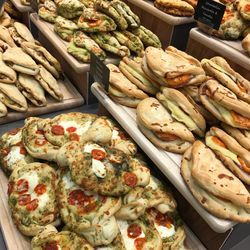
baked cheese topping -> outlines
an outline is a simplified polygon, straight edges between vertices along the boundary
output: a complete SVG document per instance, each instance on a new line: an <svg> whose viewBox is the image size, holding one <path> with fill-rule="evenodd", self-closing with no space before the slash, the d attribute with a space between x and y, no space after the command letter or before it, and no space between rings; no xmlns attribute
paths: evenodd
<svg viewBox="0 0 250 250"><path fill-rule="evenodd" d="M19 161L24 159L26 155L20 154L20 147L16 146L13 147L11 147L11 149L7 156L6 157L7 164L8 166L12 166L13 165Z"/></svg>
<svg viewBox="0 0 250 250"><path fill-rule="evenodd" d="M154 190L156 190L158 187L158 185L154 178L152 177L151 175L150 180L149 184L145 187L150 187Z"/></svg>
<svg viewBox="0 0 250 250"><path fill-rule="evenodd" d="M136 239L141 238L145 238L145 235L143 231L141 229L138 233L138 229L135 235L137 237L132 237L128 236L130 235L128 231L129 231L129 226L130 228L131 224L129 225L127 221L121 220L117 220L118 226L120 230L123 240L124 244L126 249L133 250L137 250L135 243ZM140 227L139 224L138 227Z"/></svg>
<svg viewBox="0 0 250 250"><path fill-rule="evenodd" d="M92 170L97 177L101 178L105 178L106 176L106 168L102 161L101 160L105 158L106 152L103 148L96 144L86 144L83 149L85 153L91 153L92 155Z"/></svg>
<svg viewBox="0 0 250 250"><path fill-rule="evenodd" d="M21 141L22 139L22 130L21 130L19 131L18 132L18 133L14 135L9 136L8 143L9 145L13 145Z"/></svg>
<svg viewBox="0 0 250 250"><path fill-rule="evenodd" d="M112 133L111 141L112 140L117 140L121 139L119 135L119 132L117 130L113 130Z"/></svg>
<svg viewBox="0 0 250 250"><path fill-rule="evenodd" d="M73 132L79 134L77 135L82 135L87 132L87 131L90 127L92 122L90 121L87 122L83 125L85 126L77 124L75 121L63 121L58 124L58 125L64 128L65 133L71 133L71 131L69 131L70 128L74 128L76 130L72 131Z"/></svg>
<svg viewBox="0 0 250 250"><path fill-rule="evenodd" d="M167 238L173 236L175 233L175 228L173 224L172 223L170 228L169 228L165 226L159 225L156 223L154 223L154 225L156 228L162 239L163 238Z"/></svg>

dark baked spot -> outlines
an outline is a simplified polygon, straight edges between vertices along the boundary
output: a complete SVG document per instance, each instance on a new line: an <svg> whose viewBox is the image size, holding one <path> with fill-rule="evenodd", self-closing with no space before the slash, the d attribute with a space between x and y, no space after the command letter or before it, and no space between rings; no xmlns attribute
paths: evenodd
<svg viewBox="0 0 250 250"><path fill-rule="evenodd" d="M225 174L219 174L218 177L220 179L225 178L229 180L233 180L235 179L231 176L229 176Z"/></svg>

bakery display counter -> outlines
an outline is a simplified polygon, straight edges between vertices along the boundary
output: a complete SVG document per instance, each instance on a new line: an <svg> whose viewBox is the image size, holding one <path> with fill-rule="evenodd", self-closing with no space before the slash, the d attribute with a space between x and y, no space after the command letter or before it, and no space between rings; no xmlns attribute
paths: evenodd
<svg viewBox="0 0 250 250"><path fill-rule="evenodd" d="M143 25L155 33L160 39L164 48L169 45L172 45L180 49L185 49L187 44L188 36L190 29L196 26L195 20L191 17L179 17L168 14L154 7L153 2L148 0L144 1L140 0L124 0L136 14L140 17L141 23Z"/></svg>
<svg viewBox="0 0 250 250"><path fill-rule="evenodd" d="M240 74L250 80L250 75L249 71L250 65L250 58L246 52L242 48L240 40L233 41L225 40L220 39L213 36L210 36L197 28L193 28L190 32L189 40L187 45L186 52L200 60L204 58L209 58L220 55L226 59L232 67L240 73Z"/></svg>
<svg viewBox="0 0 250 250"><path fill-rule="evenodd" d="M136 110L117 104L110 99L100 84L94 83L91 87L93 94L97 97L99 101L107 110L120 124L128 133L148 156L158 167L161 171L172 183L182 195L193 207L199 214L215 232L219 233L223 233L231 229L236 223L231 221L227 220L220 219L207 212L198 202L193 196L187 187L185 183L180 174L181 155L164 151L159 149L152 144L142 133L139 129L136 122Z"/></svg>

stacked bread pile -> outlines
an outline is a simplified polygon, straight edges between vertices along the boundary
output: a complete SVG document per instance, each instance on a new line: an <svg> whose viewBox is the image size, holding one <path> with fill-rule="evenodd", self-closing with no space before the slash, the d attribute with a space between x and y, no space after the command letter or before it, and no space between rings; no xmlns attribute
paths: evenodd
<svg viewBox="0 0 250 250"><path fill-rule="evenodd" d="M0 110L1 116L6 116L8 112L6 107L19 112L26 112L28 108L28 104L27 100L35 106L47 106L46 92L51 95L56 101L63 101L63 95L58 84L58 80L61 73L61 67L58 61L43 47L35 40L26 26L19 22L14 21L7 27L0 25Z"/></svg>
<svg viewBox="0 0 250 250"><path fill-rule="evenodd" d="M0 142L0 153L1 167L9 178L8 193L8 200L13 220L20 231L26 236L34 236L31 243L33 250L44 249L125 249L129 250L150 249L179 249L183 247L185 238L185 232L181 221L176 210L176 203L172 195L161 182L150 174L150 170L143 159L142 155L137 154L137 148L133 141L110 119L91 114L75 113L69 113L57 116L52 119L44 119L32 117L27 119L23 128L10 131L2 135ZM59 233L56 228L64 225L63 230Z"/></svg>
<svg viewBox="0 0 250 250"><path fill-rule="evenodd" d="M90 51L103 60L107 57L105 51L115 54L121 57L128 56L132 53L140 56L144 50L144 46L150 46L161 47L161 43L156 35L144 27L140 25L139 17L132 12L128 5L121 1L117 0L110 1L106 0L89 1L69 0L60 0L56 1L46 0L43 5L41 3L38 14L41 18L49 22L54 23L54 31L64 40L68 42L67 49L68 53L69 53L82 62L90 62Z"/></svg>
<svg viewBox="0 0 250 250"><path fill-rule="evenodd" d="M250 217L248 212L250 196L248 191L244 184L250 185L250 146L250 82L232 69L223 57L216 57L209 59L204 59L200 62L187 54L172 47L168 47L166 51L148 46L142 59L131 59L125 58L120 62L119 68L113 65L108 65L110 72L110 79L109 94L112 99L120 104L132 107L137 107L137 123L143 134L154 144L161 149L171 152L184 154L181 167L181 173L192 193L206 209L216 216L241 222L249 222ZM146 97L146 95L155 95L156 97Z"/></svg>

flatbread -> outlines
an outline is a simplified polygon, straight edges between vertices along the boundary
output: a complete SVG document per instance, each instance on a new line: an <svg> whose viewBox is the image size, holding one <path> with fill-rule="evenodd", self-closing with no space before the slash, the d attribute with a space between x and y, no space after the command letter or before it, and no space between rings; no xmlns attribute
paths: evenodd
<svg viewBox="0 0 250 250"><path fill-rule="evenodd" d="M194 196L206 210L218 217L225 219L229 219L237 222L245 223L250 221L250 214L241 205L239 206L225 199L225 197L221 198L212 194L210 191L216 191L216 188L219 187L218 181L221 182L223 181L223 188L230 189L229 193L225 196L229 196L233 191L231 184L231 182L236 181L236 183L240 183L240 181L226 169L220 161L216 158L214 154L210 149L206 148L204 144L198 140L184 153L181 166L181 173L184 180ZM194 166L199 167L205 161L205 166L204 170L206 171L206 181L204 178L197 180L193 174L193 170ZM217 167L220 169L221 179L217 178L213 173L213 170L217 171ZM207 184L211 182L210 181L211 173L216 180L213 185ZM200 154L196 156L201 160L197 162L198 158L194 159L195 154L199 152ZM245 190L244 184L240 184L237 188L241 187ZM246 198L248 191L242 191L247 194L241 196ZM202 186L199 185L202 180L204 182ZM209 167L212 172L207 172ZM226 176L230 176L231 178L226 179ZM230 181L230 185L226 184ZM207 189L203 187L207 185ZM213 164L206 164L210 162ZM250 206L246 203L245 205ZM195 152L193 151L195 148Z"/></svg>
<svg viewBox="0 0 250 250"><path fill-rule="evenodd" d="M160 104L158 100L154 98L148 98L142 101L141 101L137 108L137 120L139 127L145 135L152 143L161 148L168 151L179 153L183 153L191 144L195 140L192 134L185 125L175 121L173 119L164 107Z"/></svg>

